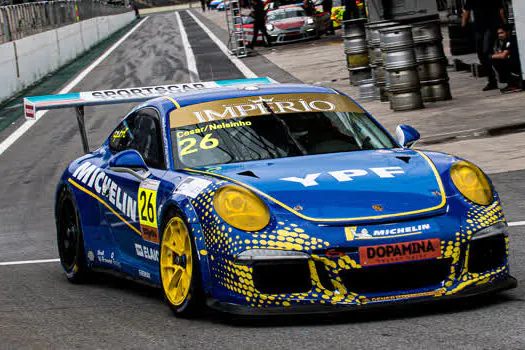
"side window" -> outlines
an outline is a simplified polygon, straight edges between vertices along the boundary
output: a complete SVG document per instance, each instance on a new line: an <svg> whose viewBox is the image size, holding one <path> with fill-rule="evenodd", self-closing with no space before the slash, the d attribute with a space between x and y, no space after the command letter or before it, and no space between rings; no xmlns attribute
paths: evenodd
<svg viewBox="0 0 525 350"><path fill-rule="evenodd" d="M112 135L110 142L111 151L118 152L128 149L135 149L140 153L149 167L160 169L165 169L164 153L163 152L160 123L158 114L154 109L148 108L141 110L125 119Z"/></svg>

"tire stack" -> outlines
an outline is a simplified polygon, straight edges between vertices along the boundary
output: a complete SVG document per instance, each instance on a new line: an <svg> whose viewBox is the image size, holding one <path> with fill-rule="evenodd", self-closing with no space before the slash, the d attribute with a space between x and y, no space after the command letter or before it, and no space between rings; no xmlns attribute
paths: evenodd
<svg viewBox="0 0 525 350"><path fill-rule="evenodd" d="M369 22L366 26L366 35L369 49L370 65L375 82L376 90L376 99L377 99L383 102L388 102L389 98L386 87L386 72L383 63L383 58L380 46L380 36L379 31L380 29L398 25L398 22L386 21Z"/></svg>
<svg viewBox="0 0 525 350"><path fill-rule="evenodd" d="M415 47L416 58L418 65L418 71L421 84L421 91L424 102L433 102L447 100L452 98L450 90L449 79L447 69L447 60L443 48L440 20L434 20L412 24L412 30Z"/></svg>
<svg viewBox="0 0 525 350"><path fill-rule="evenodd" d="M343 29L344 48L347 62L347 67L349 71L351 85L357 86L361 80L371 79L371 69L369 65L368 49L366 41L365 28L366 18L363 19L357 19L342 21Z"/></svg>
<svg viewBox="0 0 525 350"><path fill-rule="evenodd" d="M390 107L395 111L403 111L423 108L423 101L420 88L420 83L411 26L404 25L380 29L380 47L382 52L384 65L386 72L386 87L390 97Z"/></svg>

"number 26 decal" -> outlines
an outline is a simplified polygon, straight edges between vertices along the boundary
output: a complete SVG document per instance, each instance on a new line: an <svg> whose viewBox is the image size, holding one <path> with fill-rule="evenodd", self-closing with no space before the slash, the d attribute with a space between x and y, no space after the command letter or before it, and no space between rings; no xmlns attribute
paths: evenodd
<svg viewBox="0 0 525 350"><path fill-rule="evenodd" d="M182 140L179 140L179 147L181 148L180 155L181 157L198 151L200 149L205 150L212 149L218 146L220 140L213 138L211 133L204 135L197 147L197 139L194 137L186 138Z"/></svg>
<svg viewBox="0 0 525 350"><path fill-rule="evenodd" d="M157 193L160 182L155 180L145 180L140 185L138 192L138 213L142 235L144 240L159 244L159 238L157 218Z"/></svg>

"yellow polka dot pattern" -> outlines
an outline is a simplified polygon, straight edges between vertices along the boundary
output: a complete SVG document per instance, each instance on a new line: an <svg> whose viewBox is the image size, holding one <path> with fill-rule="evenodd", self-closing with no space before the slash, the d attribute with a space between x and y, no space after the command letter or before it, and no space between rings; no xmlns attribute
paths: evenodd
<svg viewBox="0 0 525 350"><path fill-rule="evenodd" d="M216 213L213 207L214 193L225 181L218 181L190 202L200 222L213 283L228 291L237 295L237 301L256 308L280 306L288 307L299 304L344 304L361 305L370 302L365 296L347 291L338 273L344 270L363 268L348 255L328 258L321 253L332 246L329 242L304 228L298 222L292 222L286 219L278 220L272 218L268 227L260 231L251 233L236 230L223 221ZM312 286L310 292L287 294L263 294L256 290L253 281L253 271L251 267L235 263L235 256L243 251L257 248L302 251L310 254L312 258L309 262ZM442 288L436 292L434 296L440 296L444 294L453 294L470 285L486 283L500 277L507 270L507 266L482 274L469 273L464 266L468 258L468 250L462 266L457 266L461 261L461 251L466 249L473 233L505 219L499 201L488 207L478 206L471 203L467 204L470 209L467 214L466 225L460 229L451 241L441 241L442 258L449 258L453 261L450 274ZM335 290L326 289L322 284L318 275L315 261L324 267ZM189 220L195 222L195 217Z"/></svg>

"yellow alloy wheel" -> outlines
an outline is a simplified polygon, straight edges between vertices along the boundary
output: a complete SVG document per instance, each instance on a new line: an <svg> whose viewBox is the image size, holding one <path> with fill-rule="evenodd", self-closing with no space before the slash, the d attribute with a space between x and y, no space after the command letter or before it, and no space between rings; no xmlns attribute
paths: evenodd
<svg viewBox="0 0 525 350"><path fill-rule="evenodd" d="M160 265L161 279L164 291L170 303L175 306L179 306L184 303L188 295L192 278L193 261L191 240L187 227L182 219L178 217L173 217L168 223L164 231L161 247L161 254Z"/></svg>

